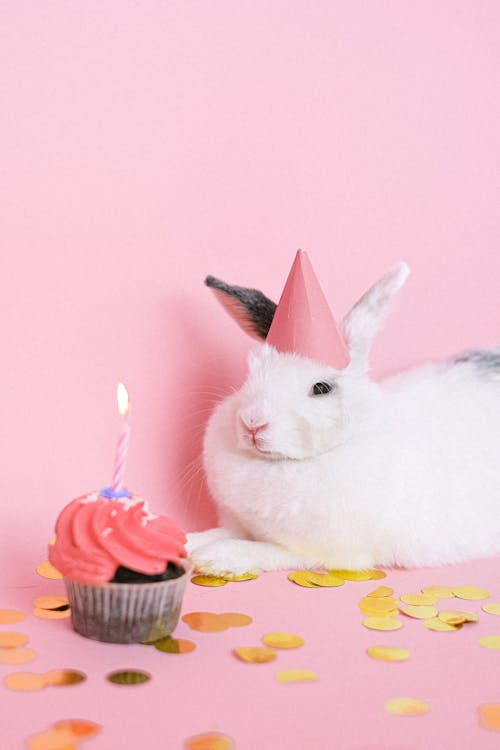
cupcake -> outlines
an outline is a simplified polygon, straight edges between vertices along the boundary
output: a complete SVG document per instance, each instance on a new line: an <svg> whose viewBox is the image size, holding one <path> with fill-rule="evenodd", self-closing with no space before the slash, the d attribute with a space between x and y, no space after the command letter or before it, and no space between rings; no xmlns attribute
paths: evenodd
<svg viewBox="0 0 500 750"><path fill-rule="evenodd" d="M70 604L73 628L81 635L102 641L118 643L152 642L170 634L177 624L186 582L192 568L184 547L186 535L169 519L151 513L145 500L124 490L117 492L106 489L76 498L61 511L56 523L56 540L49 548L49 560L63 575Z"/></svg>

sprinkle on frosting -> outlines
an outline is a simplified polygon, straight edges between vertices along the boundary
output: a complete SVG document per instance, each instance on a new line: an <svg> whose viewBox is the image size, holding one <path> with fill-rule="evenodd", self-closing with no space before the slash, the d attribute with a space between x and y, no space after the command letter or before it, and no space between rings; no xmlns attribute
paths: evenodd
<svg viewBox="0 0 500 750"><path fill-rule="evenodd" d="M64 508L56 522L56 543L49 546L49 560L65 576L81 583L96 584L107 582L113 578L116 568L120 565L147 575L161 574L169 561L181 565L181 558L186 557L184 546L186 538L183 532L171 521L164 517L152 514L146 501L137 496L114 498L104 497L98 493L92 493L74 500Z"/></svg>

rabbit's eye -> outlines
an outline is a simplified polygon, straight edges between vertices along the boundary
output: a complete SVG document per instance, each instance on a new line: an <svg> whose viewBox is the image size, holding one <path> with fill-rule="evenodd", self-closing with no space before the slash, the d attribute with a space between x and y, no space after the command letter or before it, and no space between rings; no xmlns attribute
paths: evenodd
<svg viewBox="0 0 500 750"><path fill-rule="evenodd" d="M314 384L312 388L311 395L315 396L320 395L324 395L330 393L333 389L333 384L322 381Z"/></svg>

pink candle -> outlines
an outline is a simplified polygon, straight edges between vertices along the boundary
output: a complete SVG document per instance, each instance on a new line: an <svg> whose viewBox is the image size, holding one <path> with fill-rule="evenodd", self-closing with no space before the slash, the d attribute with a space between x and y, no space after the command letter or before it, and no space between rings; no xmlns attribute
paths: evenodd
<svg viewBox="0 0 500 750"><path fill-rule="evenodd" d="M117 398L119 411L123 418L123 427L117 445L113 475L111 488L113 492L118 492L123 489L125 470L128 448L130 429L128 422L129 399L127 391L123 383L119 383L117 387Z"/></svg>

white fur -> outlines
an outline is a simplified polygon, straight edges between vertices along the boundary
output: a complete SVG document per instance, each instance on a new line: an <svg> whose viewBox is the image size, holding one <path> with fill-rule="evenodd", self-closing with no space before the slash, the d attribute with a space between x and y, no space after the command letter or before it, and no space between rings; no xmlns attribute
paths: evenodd
<svg viewBox="0 0 500 750"><path fill-rule="evenodd" d="M210 490L218 506L221 528L189 535L188 548L199 571L220 574L293 567L364 568L374 566L432 566L500 553L500 367L484 367L472 361L424 366L375 384L366 375L368 349L393 296L407 278L407 265L399 263L360 300L343 323L353 362L344 370L335 370L299 356L280 353L265 343L249 354L250 373L244 386L217 406L208 423L204 445L204 463ZM310 396L311 386L318 381L335 381L337 388L327 395ZM268 425L251 438L240 419L248 423Z"/></svg>

